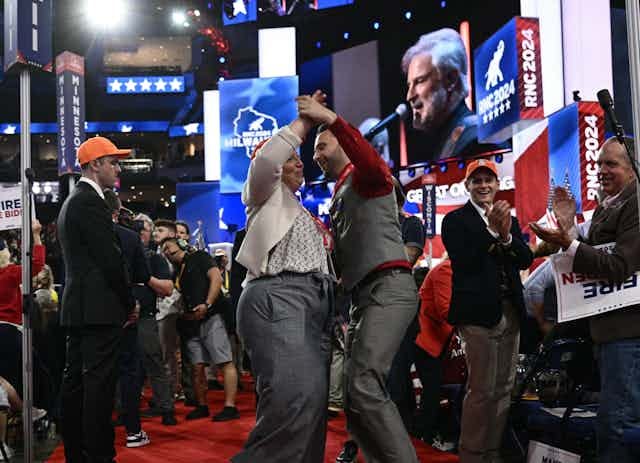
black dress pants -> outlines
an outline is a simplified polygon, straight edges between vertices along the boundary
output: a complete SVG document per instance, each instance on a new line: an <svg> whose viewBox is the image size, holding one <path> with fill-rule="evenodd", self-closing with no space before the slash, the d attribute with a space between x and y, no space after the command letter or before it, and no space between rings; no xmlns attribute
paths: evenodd
<svg viewBox="0 0 640 463"><path fill-rule="evenodd" d="M114 439L114 431L111 421L111 417L118 373L117 367L120 347L123 331L122 327L105 325L68 328L66 361L62 389L62 433L65 450L65 455L67 463L78 463L82 462L95 463L111 462L115 456Z"/></svg>

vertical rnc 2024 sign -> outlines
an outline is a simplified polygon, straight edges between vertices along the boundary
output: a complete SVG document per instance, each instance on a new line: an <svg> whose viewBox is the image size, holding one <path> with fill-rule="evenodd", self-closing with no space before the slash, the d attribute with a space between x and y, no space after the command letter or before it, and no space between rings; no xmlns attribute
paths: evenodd
<svg viewBox="0 0 640 463"><path fill-rule="evenodd" d="M298 94L298 76L246 79L222 81L219 86L220 98L221 169L220 193L234 193L241 192L246 178L252 152L258 143L273 136L280 128L293 120L298 115L295 99Z"/></svg>
<svg viewBox="0 0 640 463"><path fill-rule="evenodd" d="M516 133L543 118L543 104L540 39L538 19L517 17L511 20L474 51L474 80L476 109L479 123L478 130L478 140L485 142L502 142L510 138Z"/></svg>
<svg viewBox="0 0 640 463"><path fill-rule="evenodd" d="M77 160L77 150L85 138L85 98L84 75L84 57L65 51L56 57L56 97L58 129L58 172L59 176L67 174L80 172L80 166Z"/></svg>

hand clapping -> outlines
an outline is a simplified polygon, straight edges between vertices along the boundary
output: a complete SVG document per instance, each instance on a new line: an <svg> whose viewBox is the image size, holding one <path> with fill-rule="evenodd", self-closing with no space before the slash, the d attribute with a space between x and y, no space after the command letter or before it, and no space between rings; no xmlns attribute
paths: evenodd
<svg viewBox="0 0 640 463"><path fill-rule="evenodd" d="M507 201L501 200L495 202L493 206L490 210L486 209L487 216L490 228L500 235L501 239L505 241L508 239L511 227L511 223L512 221L510 213L511 207Z"/></svg>

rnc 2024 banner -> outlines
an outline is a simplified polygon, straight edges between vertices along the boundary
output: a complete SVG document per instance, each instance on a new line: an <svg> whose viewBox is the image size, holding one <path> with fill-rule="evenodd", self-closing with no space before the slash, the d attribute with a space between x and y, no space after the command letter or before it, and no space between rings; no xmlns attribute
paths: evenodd
<svg viewBox="0 0 640 463"><path fill-rule="evenodd" d="M297 113L295 99L298 94L298 76L287 77L246 79L225 81L220 83L221 151L221 170L220 193L234 193L241 192L245 181L253 149L261 141L270 137L295 118Z"/></svg>

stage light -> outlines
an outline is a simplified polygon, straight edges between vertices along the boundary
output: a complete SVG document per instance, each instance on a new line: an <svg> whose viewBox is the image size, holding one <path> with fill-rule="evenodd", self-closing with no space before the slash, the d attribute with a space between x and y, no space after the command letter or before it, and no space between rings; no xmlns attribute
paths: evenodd
<svg viewBox="0 0 640 463"><path fill-rule="evenodd" d="M446 6L446 0L442 0L440 4L441 8L445 8Z"/></svg>
<svg viewBox="0 0 640 463"><path fill-rule="evenodd" d="M194 16L199 17L200 15L200 11L197 9L193 11Z"/></svg>
<svg viewBox="0 0 640 463"><path fill-rule="evenodd" d="M465 162L463 161L459 161L458 164L458 168L460 169L464 169L465 167Z"/></svg>
<svg viewBox="0 0 640 463"><path fill-rule="evenodd" d="M432 169L431 165L425 167L424 172L427 174L431 173Z"/></svg>
<svg viewBox="0 0 640 463"><path fill-rule="evenodd" d="M440 171L440 172L444 173L446 172L448 168L447 163L440 163L439 167Z"/></svg>
<svg viewBox="0 0 640 463"><path fill-rule="evenodd" d="M503 160L503 155L501 154L496 154L494 158L496 163L501 163Z"/></svg>
<svg viewBox="0 0 640 463"><path fill-rule="evenodd" d="M220 56L222 57L219 57L218 61L220 62L218 63L224 64L226 62L226 58L224 56Z"/></svg>
<svg viewBox="0 0 640 463"><path fill-rule="evenodd" d="M411 20L412 18L412 12L410 11L406 11L405 13L405 17L407 20Z"/></svg>
<svg viewBox="0 0 640 463"><path fill-rule="evenodd" d="M411 178L415 177L416 171L415 173L415 169L411 168L412 169L408 169L407 173L410 178Z"/></svg>
<svg viewBox="0 0 640 463"><path fill-rule="evenodd" d="M33 194L40 194L41 192L41 188L39 182L34 182L33 187L32 185L32 190Z"/></svg>
<svg viewBox="0 0 640 463"><path fill-rule="evenodd" d="M86 0L85 7L85 14L88 19L91 26L100 29L114 29L122 25L125 17L126 8L123 0L113 0L109 2L106 2L102 0Z"/></svg>
<svg viewBox="0 0 640 463"><path fill-rule="evenodd" d="M348 40L350 36L350 33L348 32L344 32L343 37L346 40Z"/></svg>
<svg viewBox="0 0 640 463"><path fill-rule="evenodd" d="M373 24L373 29L375 30L379 30L380 26L380 23L377 21L376 20Z"/></svg>
<svg viewBox="0 0 640 463"><path fill-rule="evenodd" d="M321 41L317 41L315 45L317 49L320 49L322 47L322 43Z"/></svg>
<svg viewBox="0 0 640 463"><path fill-rule="evenodd" d="M222 77L219 77L218 81L221 82L225 81L225 78L221 76Z"/></svg>
<svg viewBox="0 0 640 463"><path fill-rule="evenodd" d="M172 22L176 25L180 25L184 24L186 20L186 16L184 12L182 11L176 10L172 12Z"/></svg>

